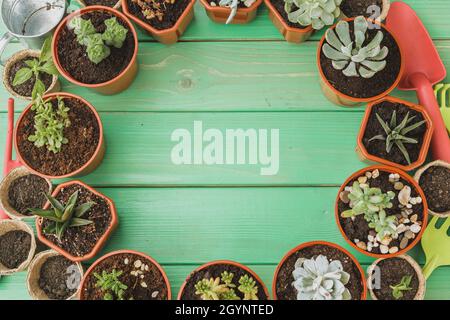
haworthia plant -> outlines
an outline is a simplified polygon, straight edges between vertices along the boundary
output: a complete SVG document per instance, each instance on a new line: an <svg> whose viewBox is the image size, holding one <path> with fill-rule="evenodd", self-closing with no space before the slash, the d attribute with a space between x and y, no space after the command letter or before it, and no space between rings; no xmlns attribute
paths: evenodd
<svg viewBox="0 0 450 320"><path fill-rule="evenodd" d="M228 24L232 22L237 13L239 3L243 3L247 8L253 5L256 1L257 0L220 0L219 2L219 6L223 7L227 7L231 9L230 15L228 17L226 24Z"/></svg>
<svg viewBox="0 0 450 320"><path fill-rule="evenodd" d="M381 47L381 43L384 37L383 32L379 30L372 39L367 39L368 22L364 17L360 16L355 18L353 23L354 27L354 40L352 40L350 29L350 24L346 21L342 21L338 22L334 30L327 30L325 35L326 41L322 48L323 53L328 59L332 60L333 67L337 70L342 70L343 74L348 77L356 77L371 78L378 72L382 70L386 67L386 58L389 52L387 46Z"/></svg>
<svg viewBox="0 0 450 320"><path fill-rule="evenodd" d="M341 13L340 6L342 0L285 0L285 10L288 15L288 20L293 23L298 23L304 27L311 25L313 29L319 30L323 28L327 25L332 25L337 17L339 17Z"/></svg>

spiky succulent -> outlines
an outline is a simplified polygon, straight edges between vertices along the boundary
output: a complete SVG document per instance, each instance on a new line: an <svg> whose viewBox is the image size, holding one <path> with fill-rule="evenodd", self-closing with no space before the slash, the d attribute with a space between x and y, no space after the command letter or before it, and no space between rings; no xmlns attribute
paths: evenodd
<svg viewBox="0 0 450 320"><path fill-rule="evenodd" d="M337 17L339 17L341 13L340 6L342 0L285 0L285 10L288 15L288 20L293 23L298 23L304 27L311 25L313 29L319 30L328 25L332 25Z"/></svg>
<svg viewBox="0 0 450 320"><path fill-rule="evenodd" d="M101 274L95 273L93 274L97 281L95 286L101 289L104 293L103 300L123 300L125 291L128 289L128 286L122 283L119 278L123 273L123 271L118 271L114 269L109 273L104 269Z"/></svg>
<svg viewBox="0 0 450 320"><path fill-rule="evenodd" d="M378 72L384 69L386 65L386 58L389 52L386 46L381 47L381 43L384 37L383 32L379 30L372 39L367 39L368 22L364 17L360 16L355 18L353 23L354 27L354 40L352 40L349 23L345 21L338 22L334 30L328 29L325 35L326 43L323 45L322 50L325 56L332 61L333 68L337 70L342 70L343 74L348 77L356 77L371 78Z"/></svg>
<svg viewBox="0 0 450 320"><path fill-rule="evenodd" d="M227 19L226 24L228 24L232 22L237 13L239 3L243 3L247 8L253 5L256 1L257 0L220 0L219 2L219 6L222 7L226 7L231 9L230 15L229 15Z"/></svg>
<svg viewBox="0 0 450 320"><path fill-rule="evenodd" d="M408 275L410 276L403 276L400 283L394 286L390 286L390 287L392 290L392 294L394 298L398 300L404 296L404 292L412 290L412 289L410 286L412 280L412 276Z"/></svg>
<svg viewBox="0 0 450 320"><path fill-rule="evenodd" d="M232 282L235 274L224 271L221 275L221 277L206 279L201 280L194 286L196 290L195 294L199 296L203 300L242 300L235 292L236 285ZM255 280L247 275L243 275L239 280L239 284L238 291L245 295L243 300L258 300L257 294L258 288Z"/></svg>
<svg viewBox="0 0 450 320"><path fill-rule="evenodd" d="M244 300L258 300L257 294L258 292L258 287L256 286L256 282L253 278L248 276L249 275L244 275L239 279L239 283L240 285L237 289L244 294Z"/></svg>
<svg viewBox="0 0 450 320"><path fill-rule="evenodd" d="M409 111L407 114L399 124L397 124L397 118L396 111L394 110L389 124L383 120L377 112L376 115L377 119L380 124L385 132L385 135L377 135L371 138L368 142L375 140L380 140L385 141L386 147L386 152L390 153L394 145L400 150L408 164L411 164L410 156L404 144L417 144L418 142L416 139L407 137L408 133L421 126L427 121L423 120L413 124L409 125L413 120L416 116L409 117Z"/></svg>
<svg viewBox="0 0 450 320"><path fill-rule="evenodd" d="M338 260L328 261L327 257L320 255L315 258L308 259L302 258L298 259L295 264L295 268L292 274L294 278L293 286L297 291L297 300L351 300L351 295L349 291L345 286L349 281L350 275L343 270L342 263Z"/></svg>

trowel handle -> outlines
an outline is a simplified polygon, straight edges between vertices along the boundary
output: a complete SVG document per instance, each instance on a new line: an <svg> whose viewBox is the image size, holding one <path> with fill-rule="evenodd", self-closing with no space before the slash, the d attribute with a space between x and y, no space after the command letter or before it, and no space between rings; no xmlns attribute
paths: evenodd
<svg viewBox="0 0 450 320"><path fill-rule="evenodd" d="M417 88L417 93L420 104L426 108L433 122L434 127L434 131L431 143L432 153L434 160L442 160L450 163L450 141L447 130L440 111L439 106L435 97L432 85L426 76L420 73L411 75L409 79L413 86Z"/></svg>

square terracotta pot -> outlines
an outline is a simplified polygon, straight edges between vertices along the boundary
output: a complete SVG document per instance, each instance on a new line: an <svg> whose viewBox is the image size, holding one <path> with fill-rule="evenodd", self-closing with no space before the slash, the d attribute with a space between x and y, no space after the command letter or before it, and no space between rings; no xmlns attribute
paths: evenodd
<svg viewBox="0 0 450 320"><path fill-rule="evenodd" d="M205 7L205 10L209 18L215 22L223 24L226 23L232 9L218 6L211 6L207 0L200 0L201 4ZM245 24L250 22L256 17L258 8L262 3L263 0L258 0L249 7L247 8L238 8L236 15L233 19L230 24Z"/></svg>

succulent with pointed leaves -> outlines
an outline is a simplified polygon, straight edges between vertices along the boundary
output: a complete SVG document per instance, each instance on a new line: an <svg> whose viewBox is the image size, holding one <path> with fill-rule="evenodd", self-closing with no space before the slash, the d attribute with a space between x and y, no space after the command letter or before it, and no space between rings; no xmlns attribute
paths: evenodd
<svg viewBox="0 0 450 320"><path fill-rule="evenodd" d="M339 17L341 13L340 6L342 0L284 0L285 4L284 8L288 16L288 20L293 23L297 23L305 27L311 25L313 29L318 30L322 29L327 25L331 25L334 23L335 19Z"/></svg>
<svg viewBox="0 0 450 320"><path fill-rule="evenodd" d="M93 274L97 281L95 286L101 289L104 293L103 300L124 300L124 294L126 289L127 291L128 286L122 283L119 278L123 273L123 271L118 271L114 268L110 274L104 269L101 274L95 273Z"/></svg>

